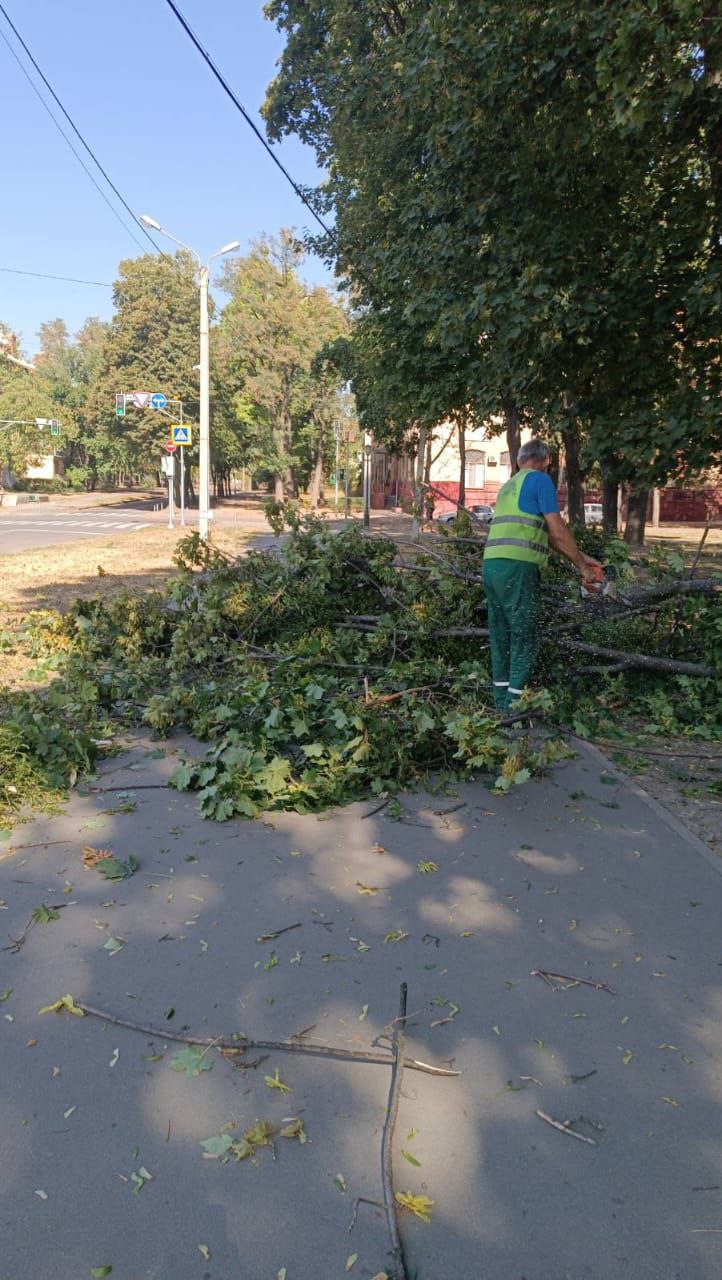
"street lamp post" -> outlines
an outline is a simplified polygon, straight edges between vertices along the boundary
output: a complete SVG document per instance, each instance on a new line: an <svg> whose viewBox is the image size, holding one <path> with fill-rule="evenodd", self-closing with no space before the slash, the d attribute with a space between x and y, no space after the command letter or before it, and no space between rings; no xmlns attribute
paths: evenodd
<svg viewBox="0 0 722 1280"><path fill-rule="evenodd" d="M209 331L208 298L210 263L214 259L239 249L240 241L232 241L210 256L204 266L198 253L163 228L159 222L148 215L141 215L139 221L145 227L159 232L192 254L198 265L198 279L200 300L199 319L199 387L200 399L199 420L199 535L204 541L208 538L210 515L210 455L209 368Z"/></svg>

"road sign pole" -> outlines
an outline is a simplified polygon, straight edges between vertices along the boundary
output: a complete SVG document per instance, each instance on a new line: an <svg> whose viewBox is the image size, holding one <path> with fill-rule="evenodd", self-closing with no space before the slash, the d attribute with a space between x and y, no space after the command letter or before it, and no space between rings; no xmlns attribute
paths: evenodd
<svg viewBox="0 0 722 1280"><path fill-rule="evenodd" d="M181 526L185 526L186 522L185 517L185 448L181 447L180 451L181 457L180 497L181 513ZM183 423L183 414L181 407L180 416L180 422Z"/></svg>
<svg viewBox="0 0 722 1280"><path fill-rule="evenodd" d="M200 381L199 448L199 520L198 529L201 540L207 540L209 532L210 506L210 459L209 436L209 333L208 302L209 268L202 265L199 269L200 315L199 333Z"/></svg>
<svg viewBox="0 0 722 1280"><path fill-rule="evenodd" d="M169 471L168 478L168 510L169 514L168 519L168 527L172 529L174 528L173 512L173 493L174 473Z"/></svg>

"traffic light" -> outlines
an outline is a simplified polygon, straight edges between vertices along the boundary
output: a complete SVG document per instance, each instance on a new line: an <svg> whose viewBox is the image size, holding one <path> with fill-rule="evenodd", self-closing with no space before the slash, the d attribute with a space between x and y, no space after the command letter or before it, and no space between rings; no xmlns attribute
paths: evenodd
<svg viewBox="0 0 722 1280"><path fill-rule="evenodd" d="M124 417L126 413L125 402L125 395L122 393L117 393L115 397L115 414L119 417Z"/></svg>
<svg viewBox="0 0 722 1280"><path fill-rule="evenodd" d="M59 421L56 419L50 419L50 432L51 436L59 436L61 432Z"/></svg>

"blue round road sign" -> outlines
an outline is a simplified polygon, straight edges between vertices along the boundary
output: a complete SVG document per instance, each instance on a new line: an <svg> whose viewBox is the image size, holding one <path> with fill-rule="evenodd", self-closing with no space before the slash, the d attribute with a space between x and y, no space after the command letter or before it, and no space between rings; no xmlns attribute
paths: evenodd
<svg viewBox="0 0 722 1280"><path fill-rule="evenodd" d="M165 407L167 402L167 399L165 395L161 393L154 393L151 398L151 406L155 409L161 409Z"/></svg>

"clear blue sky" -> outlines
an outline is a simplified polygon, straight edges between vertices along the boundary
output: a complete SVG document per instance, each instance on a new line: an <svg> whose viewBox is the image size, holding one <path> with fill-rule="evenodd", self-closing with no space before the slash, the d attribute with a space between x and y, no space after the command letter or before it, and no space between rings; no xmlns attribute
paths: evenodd
<svg viewBox="0 0 722 1280"><path fill-rule="evenodd" d="M150 214L205 257L233 238L245 246L259 234L290 226L302 229L312 225L311 217L213 77L163 0L5 0L3 5L72 118L133 210ZM2 200L0 204L0 266L112 282L119 260L141 252L99 196L0 39L0 110L2 114ZM256 119L282 47L280 36L263 16L261 0L180 0L179 7L244 105ZM36 333L41 321L62 317L74 333L88 315L110 317L111 290L0 273L0 321L17 331L28 353L37 349ZM314 183L318 176L312 153L293 138L278 147L279 157L300 184ZM331 282L322 263L308 259L303 270L307 279ZM51 99L51 105L84 158L88 159ZM15 39L0 14L0 27L15 47Z"/></svg>

